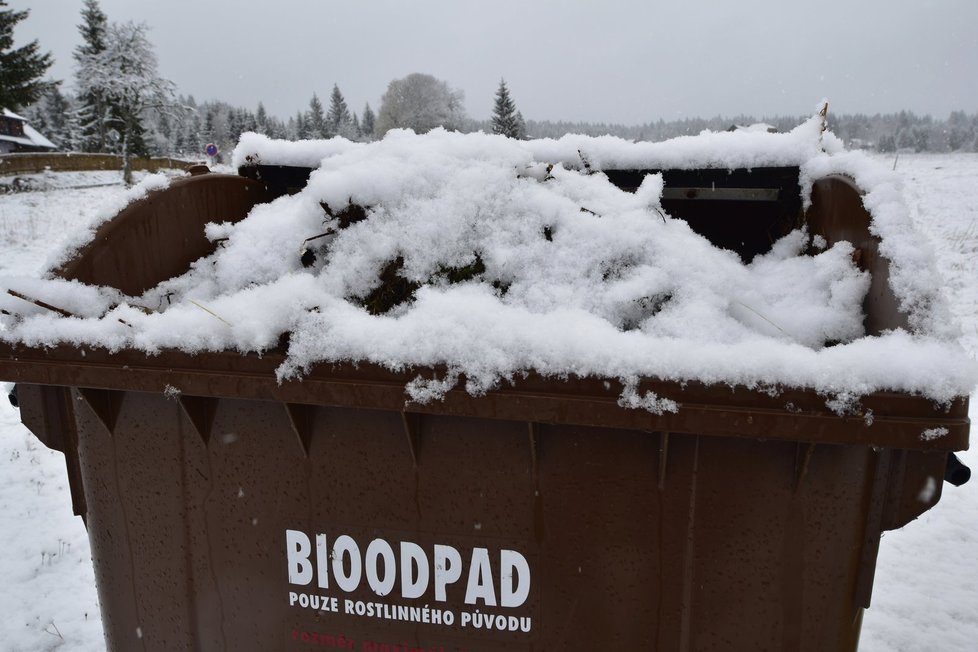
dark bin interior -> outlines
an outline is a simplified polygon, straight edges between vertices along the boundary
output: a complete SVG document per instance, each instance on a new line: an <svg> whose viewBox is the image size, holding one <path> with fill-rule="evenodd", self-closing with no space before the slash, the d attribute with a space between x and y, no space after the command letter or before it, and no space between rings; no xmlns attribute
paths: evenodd
<svg viewBox="0 0 978 652"><path fill-rule="evenodd" d="M608 179L618 187L631 192L637 189L646 175L659 173L663 175L664 187L661 205L669 215L687 221L693 230L710 240L714 245L737 252L746 263L757 255L769 251L773 242L804 224L799 184L799 167L761 167L751 169L639 170L602 170ZM296 193L304 187L312 171L308 168L289 166L257 165L238 168L240 175L265 183L273 196Z"/></svg>
<svg viewBox="0 0 978 652"><path fill-rule="evenodd" d="M664 185L661 205L669 215L686 221L694 231L702 235L716 246L734 251L747 263L757 255L768 252L775 241L802 225L803 219L799 182L799 169L795 167L779 168L671 170L604 170L612 183L625 190L635 191L646 174L662 172Z"/></svg>

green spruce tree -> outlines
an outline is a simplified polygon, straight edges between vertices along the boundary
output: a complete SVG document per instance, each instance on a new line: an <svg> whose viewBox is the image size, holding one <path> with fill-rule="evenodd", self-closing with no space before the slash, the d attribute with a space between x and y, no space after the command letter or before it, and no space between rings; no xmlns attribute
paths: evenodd
<svg viewBox="0 0 978 652"><path fill-rule="evenodd" d="M521 138L520 126L515 105L510 96L505 81L501 79L496 95L491 120L492 132L512 138Z"/></svg>
<svg viewBox="0 0 978 652"><path fill-rule="evenodd" d="M41 53L39 43L35 40L19 48L14 48L13 30L15 26L29 15L29 10L17 11L6 9L8 3L4 0L0 0L0 107L15 111L38 100L48 84L41 79L53 62L51 53Z"/></svg>

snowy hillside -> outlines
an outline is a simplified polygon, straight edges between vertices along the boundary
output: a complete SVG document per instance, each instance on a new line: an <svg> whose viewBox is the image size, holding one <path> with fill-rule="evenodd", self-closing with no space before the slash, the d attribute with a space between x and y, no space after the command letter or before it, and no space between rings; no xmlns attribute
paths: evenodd
<svg viewBox="0 0 978 652"><path fill-rule="evenodd" d="M99 650L104 647L86 535L80 518L72 516L62 455L47 450L19 424L19 414L4 401L0 403L0 565L6 588L0 595L0 611L6 615L0 627L0 650ZM872 608L865 615L862 650L877 651L972 650L978 637L978 569L971 561L978 553L978 487L977 481L958 489L946 485L942 503L906 528L883 536ZM921 230L933 241L950 308L963 326L962 344L973 358L978 348L978 155L901 156L895 168L905 179L911 215ZM58 189L0 196L0 275L36 275L67 229L88 223L109 204L119 201L123 188ZM961 455L973 467L978 466L978 455ZM883 164L892 167L893 159L880 159Z"/></svg>

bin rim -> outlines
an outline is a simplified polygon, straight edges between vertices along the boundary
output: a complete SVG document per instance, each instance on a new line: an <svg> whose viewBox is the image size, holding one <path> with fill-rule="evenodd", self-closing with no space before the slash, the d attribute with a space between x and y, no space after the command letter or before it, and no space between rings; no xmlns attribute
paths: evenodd
<svg viewBox="0 0 978 652"><path fill-rule="evenodd" d="M562 424L823 444L857 445L894 449L949 452L968 449L969 418L966 395L942 405L927 397L887 391L860 396L843 415L828 407L831 396L808 389L735 386L641 378L635 390L677 402L679 410L660 414L620 405L623 383L618 379L573 376L554 378L531 371L477 397L465 391L463 378L440 399L425 403L412 402L404 389L413 379L445 377L447 368L417 367L393 370L368 362L320 363L301 378L279 381L275 372L285 358L282 350L243 354L235 351L188 353L169 349L153 355L133 350L111 351L62 345L42 349L0 342L0 378L19 383L115 391L158 392L179 397L204 397L282 402L290 404L373 409L402 412L523 421L533 424Z"/></svg>

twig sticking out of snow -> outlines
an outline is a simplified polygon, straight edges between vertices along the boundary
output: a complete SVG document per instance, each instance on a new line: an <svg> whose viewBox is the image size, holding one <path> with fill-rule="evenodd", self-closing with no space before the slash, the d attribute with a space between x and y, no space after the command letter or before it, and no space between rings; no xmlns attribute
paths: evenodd
<svg viewBox="0 0 978 652"><path fill-rule="evenodd" d="M43 631L53 636L58 636L56 637L60 638L63 642L64 638L60 631L57 627L53 620L49 624L49 625L44 627ZM55 630L54 632L48 631L47 626L51 627Z"/></svg>
<svg viewBox="0 0 978 652"><path fill-rule="evenodd" d="M734 299L735 303L736 303L745 308L762 319L776 328L777 330L786 335L789 335L786 331L773 321L765 316L761 313L745 303L741 301Z"/></svg>
<svg viewBox="0 0 978 652"><path fill-rule="evenodd" d="M197 302L193 300L189 300L190 303L204 311L217 319L230 327L233 325L209 309Z"/></svg>
<svg viewBox="0 0 978 652"><path fill-rule="evenodd" d="M55 312L63 317L71 317L75 316L70 312L47 303L38 299L34 299L15 290L8 289L7 294L14 297L33 304L39 307Z"/></svg>

